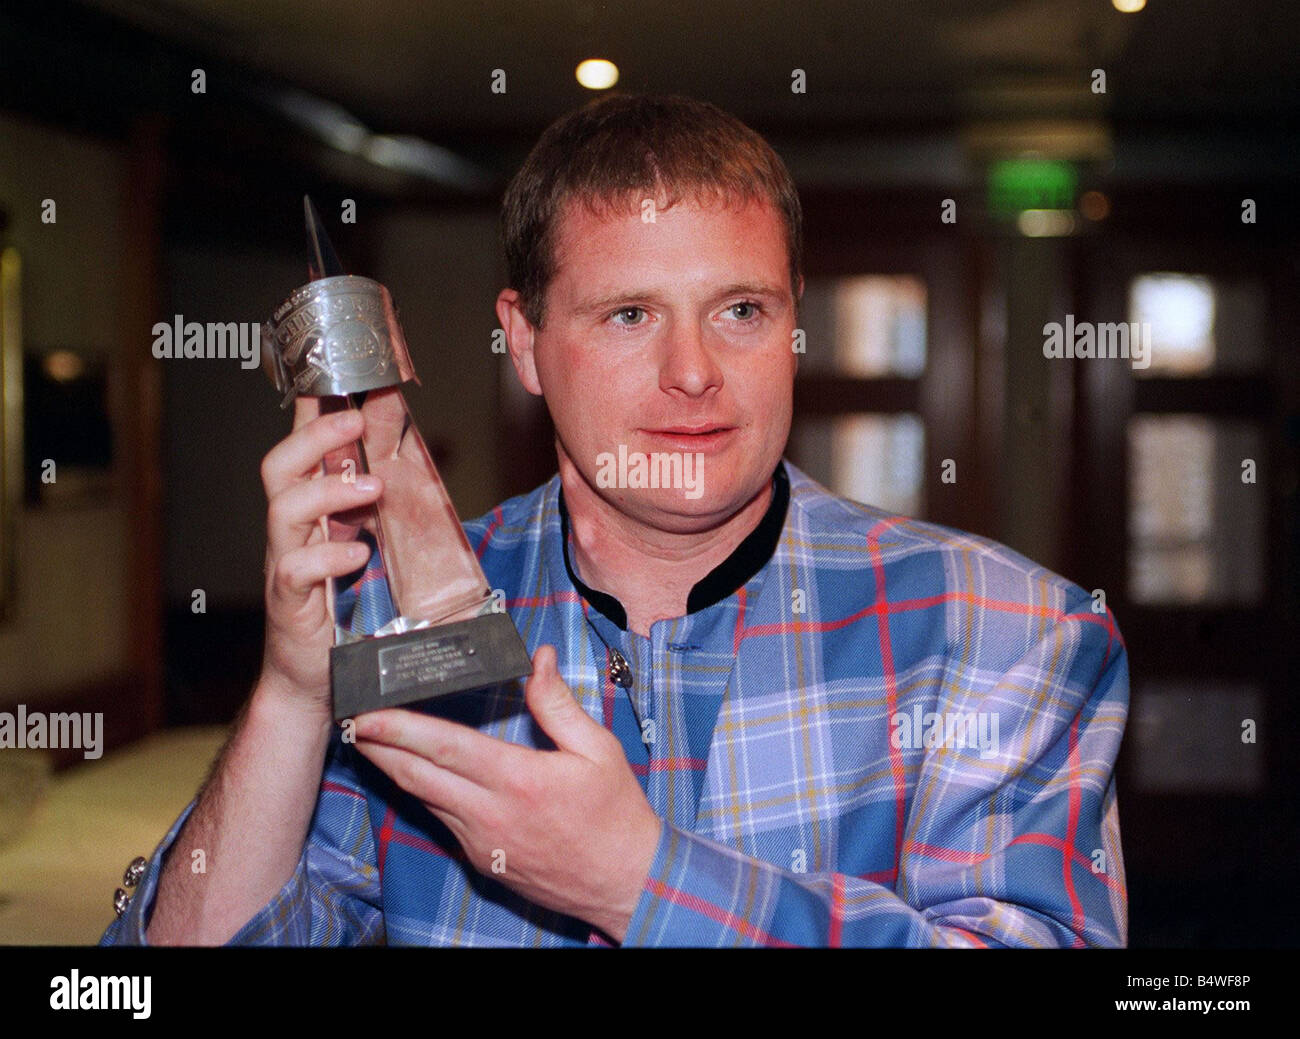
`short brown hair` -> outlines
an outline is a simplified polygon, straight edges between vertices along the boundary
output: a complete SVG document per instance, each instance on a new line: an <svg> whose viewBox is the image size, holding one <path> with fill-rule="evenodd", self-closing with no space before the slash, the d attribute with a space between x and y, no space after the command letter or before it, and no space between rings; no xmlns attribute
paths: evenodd
<svg viewBox="0 0 1300 1039"><path fill-rule="evenodd" d="M593 211L633 204L648 193L667 194L666 206L674 204L684 194L725 200L768 201L785 223L792 293L797 295L801 267L802 219L798 193L782 160L761 136L713 104L681 96L615 95L599 98L548 126L505 192L501 215L501 231L510 286L520 293L525 316L538 328L543 322L545 293L555 273L555 233L558 216L569 199L579 199Z"/></svg>

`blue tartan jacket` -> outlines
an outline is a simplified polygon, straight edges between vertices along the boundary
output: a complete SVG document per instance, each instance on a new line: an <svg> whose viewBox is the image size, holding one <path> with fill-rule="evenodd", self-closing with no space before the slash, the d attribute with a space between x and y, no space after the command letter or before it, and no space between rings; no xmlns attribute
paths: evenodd
<svg viewBox="0 0 1300 1039"><path fill-rule="evenodd" d="M545 642L556 646L561 674L588 713L615 732L664 826L624 944L719 946L1114 946L1126 943L1127 909L1113 770L1127 713L1128 679L1125 647L1113 619L1083 589L986 539L877 510L833 495L787 463L789 502L768 561L723 596L653 625L647 638L621 628L619 613L574 577L566 550L559 477L464 526L531 654ZM312 828L298 867L281 892L232 938L234 944L441 944L543 946L608 943L586 923L531 904L468 864L450 831L336 735L329 750ZM550 746L528 715L518 681L427 706L501 739L532 746ZM143 943L161 866L193 803L158 846L129 910L109 927L101 943ZM606 676L610 648L625 655L635 679L626 691Z"/></svg>

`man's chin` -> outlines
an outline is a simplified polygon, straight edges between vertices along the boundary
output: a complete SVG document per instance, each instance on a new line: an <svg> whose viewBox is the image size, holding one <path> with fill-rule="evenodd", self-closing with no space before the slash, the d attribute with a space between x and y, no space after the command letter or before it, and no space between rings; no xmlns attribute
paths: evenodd
<svg viewBox="0 0 1300 1039"><path fill-rule="evenodd" d="M758 477L748 465L722 464L722 460L710 458L707 466L699 456L671 460L665 468L662 457L635 453L598 455L595 470L585 472L573 464L561 441L556 440L562 477L577 490L579 483L617 513L651 529L677 534L702 533L719 527L745 509L766 487L772 470Z"/></svg>
<svg viewBox="0 0 1300 1039"><path fill-rule="evenodd" d="M612 492L604 490L608 502L621 513L649 527L671 533L684 534L704 532L722 525L743 509L752 500L753 495L736 494L728 495L717 492L692 494L682 489L621 489Z"/></svg>

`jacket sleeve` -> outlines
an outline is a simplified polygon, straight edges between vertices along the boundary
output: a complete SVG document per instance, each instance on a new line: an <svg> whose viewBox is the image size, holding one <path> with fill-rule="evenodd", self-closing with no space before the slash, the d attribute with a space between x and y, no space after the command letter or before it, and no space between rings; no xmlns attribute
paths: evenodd
<svg viewBox="0 0 1300 1039"><path fill-rule="evenodd" d="M351 763L354 750L342 742L338 730L332 738L309 834L294 872L280 892L230 939L228 945L345 945L382 943L385 938L374 840L365 797ZM103 945L146 945L146 933L151 917L159 877L176 840L197 802L191 802L151 856L144 876L127 910L108 927L99 944Z"/></svg>
<svg viewBox="0 0 1300 1039"><path fill-rule="evenodd" d="M1113 770L1128 709L1127 655L1110 613L1094 614L1085 604L1055 618L1012 667L983 681L969 680L953 695L963 710L992 710L1001 721L997 751L986 759L977 749L926 748L909 791L895 884L888 885L836 872L794 873L667 824L625 937L624 945L965 946L984 947L1123 946L1127 937L1127 909Z"/></svg>

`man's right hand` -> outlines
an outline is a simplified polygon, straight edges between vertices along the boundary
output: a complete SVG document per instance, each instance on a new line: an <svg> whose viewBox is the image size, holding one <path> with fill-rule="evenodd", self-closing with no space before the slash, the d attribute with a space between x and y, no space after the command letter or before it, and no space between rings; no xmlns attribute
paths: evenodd
<svg viewBox="0 0 1300 1039"><path fill-rule="evenodd" d="M325 581L356 571L369 558L369 550L362 541L327 541L321 521L324 517L376 502L382 492L382 481L371 475L358 475L348 482L340 475L317 476L323 457L361 438L365 421L356 409L320 415L318 399L299 397L295 403L294 430L265 456L260 470L268 501L266 572L266 635L261 687L301 697L300 703L330 712L329 651L333 643L334 625L326 606Z"/></svg>

